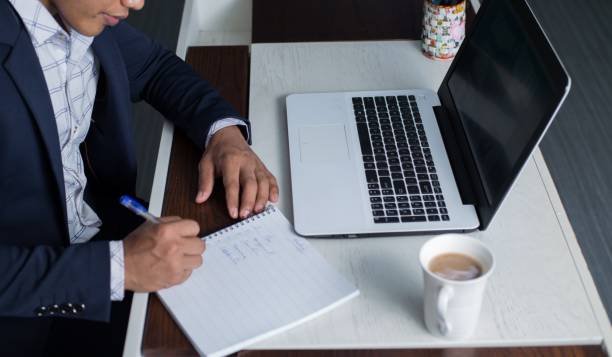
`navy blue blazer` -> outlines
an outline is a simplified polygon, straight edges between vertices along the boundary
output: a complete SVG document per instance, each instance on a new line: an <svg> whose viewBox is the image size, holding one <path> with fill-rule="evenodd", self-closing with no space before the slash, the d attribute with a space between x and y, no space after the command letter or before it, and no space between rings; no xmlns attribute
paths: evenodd
<svg viewBox="0 0 612 357"><path fill-rule="evenodd" d="M110 267L108 242L98 242L70 245L66 220L65 195L58 133L44 76L28 33L7 0L0 2L0 317L36 317L40 307L66 303L83 304L87 308L73 317L108 322L110 309ZM82 150L87 167L89 185L97 185L116 196L135 191L136 164L131 121L132 102L146 100L178 127L183 129L201 149L213 120L229 117L238 117L238 113L187 65L175 55L124 23L112 28L108 28L95 39L92 46L101 68L97 94L93 111L91 127Z"/></svg>

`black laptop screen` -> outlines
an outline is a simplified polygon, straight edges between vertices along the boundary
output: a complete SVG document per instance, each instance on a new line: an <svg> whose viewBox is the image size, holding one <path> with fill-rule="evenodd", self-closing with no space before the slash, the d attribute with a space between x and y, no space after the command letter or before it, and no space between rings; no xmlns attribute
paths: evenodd
<svg viewBox="0 0 612 357"><path fill-rule="evenodd" d="M448 80L448 87L471 149L489 204L494 205L501 201L523 163L551 117L564 88L547 68L549 54L540 52L533 38L533 31L508 0L489 1L486 15L480 18L472 34L465 44L460 57L456 59L454 69Z"/></svg>

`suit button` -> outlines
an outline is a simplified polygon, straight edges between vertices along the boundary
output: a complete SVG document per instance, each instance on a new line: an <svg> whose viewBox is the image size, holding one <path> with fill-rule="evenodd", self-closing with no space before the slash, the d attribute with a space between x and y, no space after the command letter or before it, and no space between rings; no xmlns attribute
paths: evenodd
<svg viewBox="0 0 612 357"><path fill-rule="evenodd" d="M34 310L35 314L39 317L41 317L47 314L47 310L46 306L41 306Z"/></svg>
<svg viewBox="0 0 612 357"><path fill-rule="evenodd" d="M61 313L64 314L68 313L69 312L73 312L73 305L70 303L66 303L61 305Z"/></svg>
<svg viewBox="0 0 612 357"><path fill-rule="evenodd" d="M80 313L85 310L85 304L75 304L74 307L73 311L77 311L75 312L73 313Z"/></svg>

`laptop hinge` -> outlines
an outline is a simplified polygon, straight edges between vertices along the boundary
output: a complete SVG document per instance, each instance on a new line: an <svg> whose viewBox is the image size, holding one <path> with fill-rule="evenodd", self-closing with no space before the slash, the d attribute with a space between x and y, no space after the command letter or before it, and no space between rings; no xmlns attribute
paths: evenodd
<svg viewBox="0 0 612 357"><path fill-rule="evenodd" d="M434 106L433 109L443 140L445 147L463 204L477 205L477 200L475 196L465 162L462 155L462 151L458 144L455 132L451 123L446 109L442 106Z"/></svg>

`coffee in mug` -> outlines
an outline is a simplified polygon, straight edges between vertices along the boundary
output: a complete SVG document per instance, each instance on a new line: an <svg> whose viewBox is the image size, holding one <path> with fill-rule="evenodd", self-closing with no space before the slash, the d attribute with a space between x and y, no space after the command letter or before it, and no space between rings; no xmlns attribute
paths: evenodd
<svg viewBox="0 0 612 357"><path fill-rule="evenodd" d="M479 317L487 280L494 269L494 260L492 252L479 240L465 235L455 234L444 234L431 239L422 246L419 256L424 279L424 313L425 323L430 332L436 336L452 339L465 339L472 335L476 327Z"/></svg>
<svg viewBox="0 0 612 357"><path fill-rule="evenodd" d="M457 253L446 253L434 257L430 262L428 267L431 272L444 279L458 281L463 281L475 279L482 275L483 269L480 263L475 259L468 255Z"/></svg>

